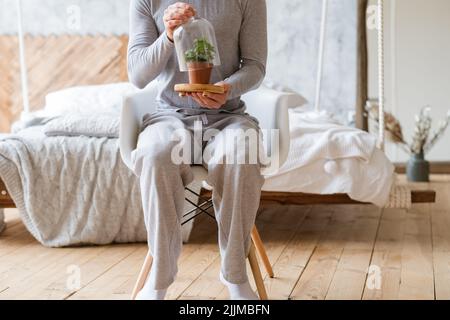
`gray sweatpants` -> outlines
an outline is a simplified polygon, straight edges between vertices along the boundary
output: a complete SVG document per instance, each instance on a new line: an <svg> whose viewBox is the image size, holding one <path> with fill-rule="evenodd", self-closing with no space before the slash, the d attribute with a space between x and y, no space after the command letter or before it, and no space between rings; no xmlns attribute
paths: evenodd
<svg viewBox="0 0 450 320"><path fill-rule="evenodd" d="M154 259L149 279L151 287L156 290L167 289L174 281L178 270L177 261L182 249L181 221L184 209L185 187L192 182L191 163L204 165L208 172L208 184L213 187L213 201L219 232L219 244L222 261L222 273L227 281L238 284L248 281L246 269L246 258L250 247L251 235L260 201L261 190L264 180L261 175L259 158L254 163L248 143L242 149L242 144L235 150L238 144L232 143L240 139L233 136L233 132L252 130L259 133L258 122L248 115L223 114L209 115L189 115L171 111L160 111L144 117L144 128L139 137L137 148L132 155L135 174L139 176L145 220L148 236L149 249ZM202 122L201 135L205 141L198 141L192 138L198 135L198 126ZM201 155L202 151L212 153L206 160ZM215 131L219 133L209 140L208 134ZM183 159L191 158L191 162L178 160L180 153ZM245 162L236 154L244 154ZM191 151L189 155L185 155L187 150ZM187 147L180 151L180 146ZM234 156L229 157L232 152Z"/></svg>

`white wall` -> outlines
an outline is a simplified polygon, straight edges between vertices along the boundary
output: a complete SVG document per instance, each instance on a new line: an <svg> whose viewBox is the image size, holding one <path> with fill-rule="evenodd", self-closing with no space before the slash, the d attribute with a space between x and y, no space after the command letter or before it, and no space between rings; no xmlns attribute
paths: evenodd
<svg viewBox="0 0 450 320"><path fill-rule="evenodd" d="M129 0L22 0L23 13L24 19L24 28L27 33L44 35L53 34L123 34L127 33L128 27L128 12ZM16 9L15 4L16 0L0 0L0 34L12 34L16 33Z"/></svg>
<svg viewBox="0 0 450 320"><path fill-rule="evenodd" d="M268 77L284 84L303 94L312 104L314 103L317 67L317 58L319 42L321 11L322 1L316 0L268 0L269 24L269 54ZM357 0L329 0L329 14L324 63L324 73L322 97L322 108L332 112L342 121L346 123L349 112L354 112L356 100L356 37L357 33L356 24Z"/></svg>
<svg viewBox="0 0 450 320"><path fill-rule="evenodd" d="M436 126L441 118L445 116L447 111L450 107L450 0L392 0L386 1L386 20L387 46L386 50L387 64L386 72L387 76L387 106L400 120L404 129L405 136L410 139L414 129L414 116L424 105L430 105L433 109L432 113ZM370 97L377 97L376 31L369 31L370 69ZM427 157L430 161L450 161L450 129L444 138ZM396 147L388 147L389 157L395 161L403 161L407 159L407 155Z"/></svg>

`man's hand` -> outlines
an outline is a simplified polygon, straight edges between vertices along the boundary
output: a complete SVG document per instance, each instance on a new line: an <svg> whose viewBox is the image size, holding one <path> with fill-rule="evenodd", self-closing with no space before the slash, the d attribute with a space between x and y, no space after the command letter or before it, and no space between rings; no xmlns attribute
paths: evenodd
<svg viewBox="0 0 450 320"><path fill-rule="evenodd" d="M205 108L210 109L220 109L224 105L225 105L228 100L229 93L231 89L231 85L224 82L220 82L215 84L215 85L224 87L225 92L222 94L218 94L206 92L204 93L193 93L187 94L190 96L200 105Z"/></svg>
<svg viewBox="0 0 450 320"><path fill-rule="evenodd" d="M163 18L167 36L173 42L173 35L176 28L185 23L192 17L196 14L194 7L186 3L178 2L172 5L171 5L165 10Z"/></svg>

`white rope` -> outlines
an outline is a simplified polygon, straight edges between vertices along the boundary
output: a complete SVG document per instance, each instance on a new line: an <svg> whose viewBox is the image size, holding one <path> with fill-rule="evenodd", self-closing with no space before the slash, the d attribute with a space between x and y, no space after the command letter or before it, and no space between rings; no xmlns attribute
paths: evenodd
<svg viewBox="0 0 450 320"><path fill-rule="evenodd" d="M22 16L22 5L21 0L16 0L17 17L18 25L18 31L19 53L20 60L21 82L22 91L23 107L23 113L27 115L30 111L30 108L28 90L28 84L27 67L25 57L25 48L23 27Z"/></svg>
<svg viewBox="0 0 450 320"><path fill-rule="evenodd" d="M411 192L411 191L408 187L404 186L394 186L392 189L391 194L390 192L389 200L385 208L390 209L410 209L412 205Z"/></svg>
<svg viewBox="0 0 450 320"><path fill-rule="evenodd" d="M321 22L320 36L319 51L318 58L317 81L316 87L315 108L315 112L320 112L321 106L321 91L323 75L324 56L325 50L325 40L327 28L328 1L329 0L323 0Z"/></svg>
<svg viewBox="0 0 450 320"><path fill-rule="evenodd" d="M384 151L385 139L385 67L384 44L384 0L378 0L378 75L379 81L378 85L379 105L379 128L378 147Z"/></svg>
<svg viewBox="0 0 450 320"><path fill-rule="evenodd" d="M385 124L385 56L384 33L384 0L378 0L378 67L378 74L379 80L378 84L379 106L379 128L378 147L384 152L386 135ZM411 190L406 186L399 185L394 181L389 197L389 199L385 207L388 208L410 209L412 205Z"/></svg>
<svg viewBox="0 0 450 320"><path fill-rule="evenodd" d="M412 205L412 201L411 190L407 187L409 186L402 185L398 185L394 182L390 193L388 202L385 206L385 208L390 209L410 209Z"/></svg>
<svg viewBox="0 0 450 320"><path fill-rule="evenodd" d="M384 0L378 0L378 67L378 72L379 80L378 84L379 104L379 128L378 147L384 151L386 138L385 121L385 55L384 32ZM394 181L389 197L389 199L385 207L389 208L410 209L412 205L412 197L410 187L403 185L399 185Z"/></svg>

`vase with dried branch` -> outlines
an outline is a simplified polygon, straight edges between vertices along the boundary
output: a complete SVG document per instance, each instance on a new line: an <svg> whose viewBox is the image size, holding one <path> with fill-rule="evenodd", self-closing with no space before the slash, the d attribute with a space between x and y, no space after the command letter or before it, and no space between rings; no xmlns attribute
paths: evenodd
<svg viewBox="0 0 450 320"><path fill-rule="evenodd" d="M398 119L391 113L385 111L385 127L387 139L399 146L403 150L411 156L407 166L407 176L410 181L419 182L425 182L429 181L429 163L425 160L425 156L437 143L444 135L450 123L450 109L447 113L446 117L440 121L437 129L432 133L431 107L427 106L421 109L420 113L415 116L415 128L412 140L409 144L404 137L402 126ZM379 114L378 107L368 102L367 109L369 120L379 123Z"/></svg>

